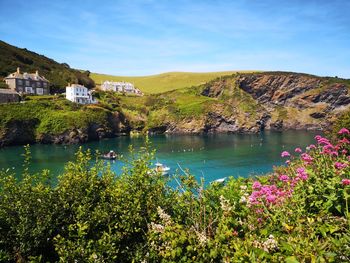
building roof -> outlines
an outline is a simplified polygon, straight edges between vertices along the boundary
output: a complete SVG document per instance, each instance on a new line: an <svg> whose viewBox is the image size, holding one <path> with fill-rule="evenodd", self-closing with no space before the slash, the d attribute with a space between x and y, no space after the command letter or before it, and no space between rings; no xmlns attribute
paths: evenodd
<svg viewBox="0 0 350 263"><path fill-rule="evenodd" d="M16 91L9 89L0 89L0 94L12 94L19 95Z"/></svg>
<svg viewBox="0 0 350 263"><path fill-rule="evenodd" d="M10 74L6 77L4 78L7 79L15 78L18 79L28 79L37 81L39 80L49 82L44 76L40 76L37 70L36 73L26 73L28 72L21 73L18 68L16 72Z"/></svg>

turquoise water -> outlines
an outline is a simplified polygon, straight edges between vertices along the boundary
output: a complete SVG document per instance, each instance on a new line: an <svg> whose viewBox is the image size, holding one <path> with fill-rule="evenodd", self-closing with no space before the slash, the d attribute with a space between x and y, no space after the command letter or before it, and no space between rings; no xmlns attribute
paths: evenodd
<svg viewBox="0 0 350 263"><path fill-rule="evenodd" d="M198 178L203 177L207 183L214 180L228 176L243 177L258 175L272 171L272 167L283 163L280 153L284 150L293 151L295 147L304 147L313 142L317 133L309 131L287 131L282 133L276 132L265 132L261 134L225 134L203 135L162 135L149 137L153 147L157 150L156 155L157 160L169 166L173 172L180 167L187 168ZM63 172L65 163L74 160L74 154L80 146L74 145L67 146L57 145L43 145L37 144L31 146L31 154L32 158L30 170L34 172L49 168L54 177ZM128 158L128 148L131 144L137 149L144 145L144 138L119 137L88 143L82 145L83 149L99 150L101 152L108 151L112 149ZM0 149L0 169L10 168L18 174L22 172L23 156L24 150L22 146L14 146ZM112 169L119 174L124 163L117 161L112 163Z"/></svg>

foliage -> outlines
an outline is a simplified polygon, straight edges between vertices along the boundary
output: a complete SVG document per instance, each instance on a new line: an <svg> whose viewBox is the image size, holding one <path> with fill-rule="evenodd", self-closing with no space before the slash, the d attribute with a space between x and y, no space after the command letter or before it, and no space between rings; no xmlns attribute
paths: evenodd
<svg viewBox="0 0 350 263"><path fill-rule="evenodd" d="M18 66L22 72L34 73L37 69L40 74L50 81L50 90L52 93L57 92L63 92L68 83L76 83L81 84L89 88L93 88L95 85L94 81L89 77L90 73L89 71L81 71L72 69L65 63L61 64L51 59L28 50L15 47L0 40L0 77L5 77L11 73L15 72Z"/></svg>
<svg viewBox="0 0 350 263"><path fill-rule="evenodd" d="M317 143L304 149L296 148L294 154L283 152L281 156L286 159L286 166L277 167L272 174L255 178L239 179L231 178L225 186L214 182L205 189L203 180L199 182L187 171L173 179L178 183L178 188L168 188L166 179L150 168L153 155L148 144L138 154L131 149L132 156L121 175L114 174L109 166L99 161L94 161L90 152L78 152L76 161L67 164L64 174L60 176L56 185L49 184L49 171L31 175L27 168L30 162L29 148L26 149L23 177L17 180L8 170L0 172L0 261L5 262L15 261L22 262L28 261L43 262L51 261L78 262L348 262L350 258L350 209L350 162L347 150L349 130L344 128L339 131L342 138L334 143L320 136L316 136Z"/></svg>
<svg viewBox="0 0 350 263"><path fill-rule="evenodd" d="M88 130L91 125L98 125L105 128L107 130L113 130L113 125L110 120L112 113L110 110L97 106L83 106L55 96L46 96L46 98L41 98L38 96L31 96L24 103L8 104L4 104L0 105L0 132L6 134L6 131L15 125L20 126L24 126L29 129L31 134L35 134L33 140L41 135L47 134L54 135L58 135L70 130L77 129L81 129Z"/></svg>

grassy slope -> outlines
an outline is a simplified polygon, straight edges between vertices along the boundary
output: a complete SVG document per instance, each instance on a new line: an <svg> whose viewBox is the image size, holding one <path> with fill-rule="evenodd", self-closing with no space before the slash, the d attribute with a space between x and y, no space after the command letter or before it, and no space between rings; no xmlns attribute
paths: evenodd
<svg viewBox="0 0 350 263"><path fill-rule="evenodd" d="M107 75L103 74L91 73L90 77L94 80L97 85L100 85L103 81L107 80L114 81L125 81L133 83L137 87L141 89L145 93L160 93L172 90L177 89L199 85L221 76L230 75L235 73L238 71L225 71L221 72L194 73L190 72L172 72L164 73L156 75L144 76L138 76L132 77Z"/></svg>

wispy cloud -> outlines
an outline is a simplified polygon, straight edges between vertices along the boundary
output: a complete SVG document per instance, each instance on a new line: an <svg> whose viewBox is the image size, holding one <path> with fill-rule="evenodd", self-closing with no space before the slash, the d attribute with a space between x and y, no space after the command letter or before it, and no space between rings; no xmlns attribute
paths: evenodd
<svg viewBox="0 0 350 263"><path fill-rule="evenodd" d="M133 1L104 1L84 0L70 1L66 0L56 1L33 0L29 2L17 0L1 0L0 5L3 14L0 18L0 34L5 41L42 53L61 62L66 62L75 67L88 69L92 71L123 75L148 74L174 70L183 71L208 71L238 69L261 69L303 71L316 74L350 77L349 66L350 57L348 46L350 46L350 17L348 13L350 2L338 0L330 1L304 1L300 0L284 1L270 0L262 1L248 0L192 1L183 0L169 1L141 0ZM12 5L16 5L16 16L12 15Z"/></svg>

